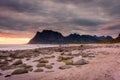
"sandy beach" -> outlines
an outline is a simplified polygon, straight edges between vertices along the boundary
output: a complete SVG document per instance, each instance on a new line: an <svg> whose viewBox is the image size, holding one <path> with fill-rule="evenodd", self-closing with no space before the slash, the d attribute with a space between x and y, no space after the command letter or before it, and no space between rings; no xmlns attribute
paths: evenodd
<svg viewBox="0 0 120 80"><path fill-rule="evenodd" d="M0 54L0 80L120 80L120 44L86 44L80 45L82 44L78 45L66 46L52 47L40 48L24 50L2 51L1 49Z"/></svg>

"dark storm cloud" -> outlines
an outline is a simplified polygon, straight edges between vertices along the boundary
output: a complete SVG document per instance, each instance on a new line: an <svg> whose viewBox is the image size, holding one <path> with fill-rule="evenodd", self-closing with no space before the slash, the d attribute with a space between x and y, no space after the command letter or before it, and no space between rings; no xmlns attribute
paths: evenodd
<svg viewBox="0 0 120 80"><path fill-rule="evenodd" d="M22 30L20 31L25 30L26 30L26 27L25 26L29 25L25 22L21 21L19 21L6 17L0 16L0 29L4 29L13 30Z"/></svg>
<svg viewBox="0 0 120 80"><path fill-rule="evenodd" d="M4 0L0 1L0 7L3 8L4 8L16 11L21 12L27 12L36 11L38 7L34 4L29 2L23 2L20 0Z"/></svg>
<svg viewBox="0 0 120 80"><path fill-rule="evenodd" d="M94 26L92 27L97 26L104 23L104 22L95 21L86 19L75 19L74 21L74 19L71 21L67 23L70 23L83 26Z"/></svg>
<svg viewBox="0 0 120 80"><path fill-rule="evenodd" d="M116 29L116 26L111 27L108 23L112 24L116 22L120 22L120 9L119 11L120 4L120 0L1 0L0 5L0 11L1 9L0 16L0 29L9 30L28 31L37 31L40 29L44 29L44 27L46 27L45 29L54 29L59 31L59 30L63 31L63 33L67 32L68 33L77 31L78 33L82 31L80 30L85 31L82 33L90 33L94 31L92 30L96 30L97 32L98 27L103 28L104 30L112 30L118 29L119 31L118 25ZM107 26L100 26L108 24L107 29L105 29L106 27Z"/></svg>
<svg viewBox="0 0 120 80"><path fill-rule="evenodd" d="M120 18L120 9L119 11L120 7L120 0L103 0L105 1L102 0L97 2L101 4L98 4L109 14L107 15L114 16L116 17L114 18Z"/></svg>
<svg viewBox="0 0 120 80"><path fill-rule="evenodd" d="M120 31L120 23L110 23L112 24L102 25L104 26L100 29L105 30L116 30Z"/></svg>
<svg viewBox="0 0 120 80"><path fill-rule="evenodd" d="M73 3L75 4L84 3L82 2L86 3L94 1L95 0L55 0L55 1L63 3Z"/></svg>

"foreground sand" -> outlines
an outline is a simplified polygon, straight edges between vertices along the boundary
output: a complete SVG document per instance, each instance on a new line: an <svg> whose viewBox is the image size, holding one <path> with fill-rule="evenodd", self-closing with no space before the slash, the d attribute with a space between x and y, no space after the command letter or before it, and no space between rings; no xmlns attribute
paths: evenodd
<svg viewBox="0 0 120 80"><path fill-rule="evenodd" d="M91 53L95 55L95 57L88 57L84 59L86 59L90 62L89 63L84 65L76 66L72 66L72 68L68 69L60 70L56 68L57 65L54 65L54 68L51 70L46 71L44 72L40 72L36 73L32 72L26 73L28 74L13 75L9 77L3 77L8 74L6 73L11 73L11 71L10 70L0 71L4 73L4 75L0 76L0 80L120 80L120 44L112 45L114 44L106 45L99 45L93 44L91 45L85 45L85 49L82 50L82 52L91 54ZM60 48L64 51L55 51L60 49L52 48L39 49L39 51L44 51L44 53L51 53L51 50L53 54L49 54L57 56L56 54L61 54L61 52L65 52L64 53L68 52L72 52L73 54L79 52L81 52L81 47L77 46L78 47L74 46L70 47L62 47ZM35 64L27 62L26 64L32 64L33 67L34 65ZM53 61L56 64L58 64L57 63ZM61 64L58 66L62 65L64 64ZM36 58L37 59L35 56L34 59ZM22 51L25 52L27 51ZM33 59L32 57L31 59ZM46 51L47 50L49 51Z"/></svg>

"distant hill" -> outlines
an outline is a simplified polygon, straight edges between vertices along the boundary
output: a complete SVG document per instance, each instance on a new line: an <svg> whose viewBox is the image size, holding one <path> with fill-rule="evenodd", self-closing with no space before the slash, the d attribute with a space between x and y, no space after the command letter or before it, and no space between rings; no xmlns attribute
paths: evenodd
<svg viewBox="0 0 120 80"><path fill-rule="evenodd" d="M120 33L117 38L110 40L104 41L101 43L120 43Z"/></svg>
<svg viewBox="0 0 120 80"><path fill-rule="evenodd" d="M100 37L88 35L81 35L74 33L76 34L71 34L67 36L64 36L60 33L55 31L49 30L44 30L41 32L37 32L35 36L29 41L29 44L68 44L72 43L70 44L75 43L93 43L100 42L108 40L112 40L113 38L110 36L104 37L106 36L100 36Z"/></svg>

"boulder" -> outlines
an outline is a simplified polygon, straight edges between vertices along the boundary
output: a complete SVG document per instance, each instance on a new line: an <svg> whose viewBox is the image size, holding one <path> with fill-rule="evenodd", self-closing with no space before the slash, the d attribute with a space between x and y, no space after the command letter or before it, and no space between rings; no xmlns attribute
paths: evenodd
<svg viewBox="0 0 120 80"><path fill-rule="evenodd" d="M75 65L84 65L90 63L88 61L84 59L81 59L72 63Z"/></svg>
<svg viewBox="0 0 120 80"><path fill-rule="evenodd" d="M71 66L67 65L62 65L64 66L60 66L59 69L63 69L62 70L71 68Z"/></svg>
<svg viewBox="0 0 120 80"><path fill-rule="evenodd" d="M14 62L13 65L19 65L23 63L22 60L18 60Z"/></svg>
<svg viewBox="0 0 120 80"><path fill-rule="evenodd" d="M34 72L43 72L45 70L41 69L38 69L34 70Z"/></svg>
<svg viewBox="0 0 120 80"><path fill-rule="evenodd" d="M35 66L38 67L45 67L46 64L44 63L39 63Z"/></svg>
<svg viewBox="0 0 120 80"><path fill-rule="evenodd" d="M28 73L28 70L24 69L18 69L14 71L13 70L12 75L21 74Z"/></svg>
<svg viewBox="0 0 120 80"><path fill-rule="evenodd" d="M50 69L54 68L53 67L52 65L45 65L45 68Z"/></svg>

